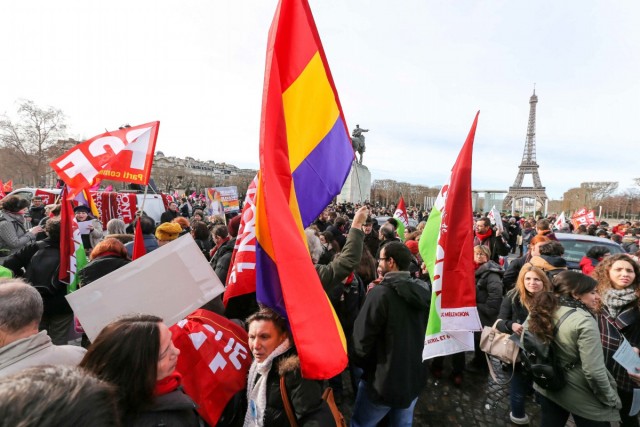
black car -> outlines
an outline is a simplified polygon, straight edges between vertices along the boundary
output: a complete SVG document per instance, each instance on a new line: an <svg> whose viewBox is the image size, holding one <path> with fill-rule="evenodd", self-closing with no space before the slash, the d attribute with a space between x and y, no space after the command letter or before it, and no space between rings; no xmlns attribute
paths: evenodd
<svg viewBox="0 0 640 427"><path fill-rule="evenodd" d="M566 261L569 269L574 270L581 271L579 264L580 260L584 257L589 249L594 246L605 246L609 249L611 254L621 253L625 253L624 249L618 244L608 239L586 235L582 235L556 232L555 235L558 240L563 246L565 250L563 257Z"/></svg>

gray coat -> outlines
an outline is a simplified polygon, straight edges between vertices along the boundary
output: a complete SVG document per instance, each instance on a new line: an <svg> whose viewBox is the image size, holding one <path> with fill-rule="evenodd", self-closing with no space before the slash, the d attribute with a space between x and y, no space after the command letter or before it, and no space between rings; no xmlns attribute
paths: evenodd
<svg viewBox="0 0 640 427"><path fill-rule="evenodd" d="M64 345L58 346L53 344L50 338L45 331L41 331L34 335L18 340L0 348L0 377L7 376L29 367L37 366L45 364L50 365L64 365L75 366L79 364L86 351L84 348L78 346Z"/></svg>
<svg viewBox="0 0 640 427"><path fill-rule="evenodd" d="M535 390L568 411L572 413L590 420L599 421L619 421L619 410L621 403L616 390L616 383L606 367L597 323L591 314L579 307L576 312L568 316L561 326L555 338L556 348L556 356L563 367L579 360L578 364L566 373L566 386L560 390L554 391L545 390L534 384ZM561 316L572 308L561 306L554 315L554 323L557 323ZM528 330L528 320L523 327Z"/></svg>
<svg viewBox="0 0 640 427"><path fill-rule="evenodd" d="M4 211L0 211L0 264L5 258L14 253L31 242L35 242L36 238L34 234L28 232L24 219L22 215L15 214Z"/></svg>

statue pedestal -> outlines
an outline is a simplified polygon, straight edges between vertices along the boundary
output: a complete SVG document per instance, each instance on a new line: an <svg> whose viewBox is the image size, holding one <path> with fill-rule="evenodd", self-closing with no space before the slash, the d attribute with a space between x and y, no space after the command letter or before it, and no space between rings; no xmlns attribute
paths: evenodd
<svg viewBox="0 0 640 427"><path fill-rule="evenodd" d="M354 161L349 174L341 191L341 192L337 197L337 203L362 203L370 200L371 186L371 174L366 166L360 164Z"/></svg>

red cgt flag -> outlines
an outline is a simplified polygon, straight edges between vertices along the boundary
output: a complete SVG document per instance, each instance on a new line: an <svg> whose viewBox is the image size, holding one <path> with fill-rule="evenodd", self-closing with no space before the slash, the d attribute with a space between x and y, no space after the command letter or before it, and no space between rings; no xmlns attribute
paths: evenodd
<svg viewBox="0 0 640 427"><path fill-rule="evenodd" d="M75 146L60 157L51 162L51 166L61 179L65 181L71 188L69 198L73 197L81 191L90 187L100 180L105 179L146 185L149 181L159 126L159 120L137 126L120 129L116 131L103 133Z"/></svg>
<svg viewBox="0 0 640 427"><path fill-rule="evenodd" d="M234 322L207 310L199 309L170 328L174 345L181 351L177 364L177 371L183 375L183 384L185 391L197 404L199 413L209 425L216 425L226 405L235 394L246 388L247 376L252 359L249 353L248 338L246 331Z"/></svg>

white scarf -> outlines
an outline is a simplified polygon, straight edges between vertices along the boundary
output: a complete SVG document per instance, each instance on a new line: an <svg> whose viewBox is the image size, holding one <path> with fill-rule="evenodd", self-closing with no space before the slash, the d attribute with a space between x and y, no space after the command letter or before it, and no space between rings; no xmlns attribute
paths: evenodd
<svg viewBox="0 0 640 427"><path fill-rule="evenodd" d="M247 397L248 405L247 411L244 422L244 427L263 427L264 423L264 415L266 407L267 378L272 366L273 359L289 350L290 346L289 340L285 339L263 362L259 363L254 360L251 365L248 377ZM260 377L256 380L259 373Z"/></svg>

